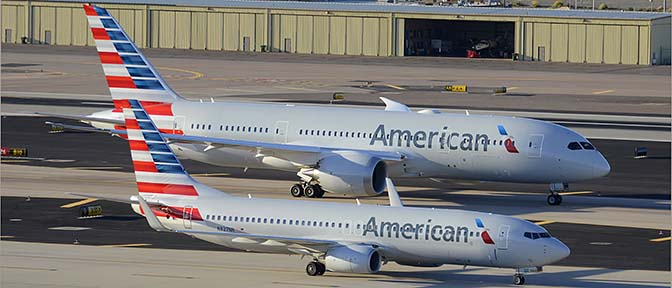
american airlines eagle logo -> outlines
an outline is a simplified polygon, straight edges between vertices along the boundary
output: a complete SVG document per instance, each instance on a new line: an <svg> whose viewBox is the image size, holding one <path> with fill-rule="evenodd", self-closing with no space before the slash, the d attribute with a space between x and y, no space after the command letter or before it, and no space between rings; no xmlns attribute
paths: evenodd
<svg viewBox="0 0 672 288"><path fill-rule="evenodd" d="M498 125L498 130L500 135L504 136L506 138L504 141L504 145L508 153L519 153L518 149L516 148L514 144L513 137L508 135L507 131L506 130L503 125Z"/></svg>
<svg viewBox="0 0 672 288"><path fill-rule="evenodd" d="M495 244L491 237L490 236L487 230L486 230L481 233L481 237L484 243L493 245ZM475 218L476 224L479 229L485 229L484 225L480 218Z"/></svg>

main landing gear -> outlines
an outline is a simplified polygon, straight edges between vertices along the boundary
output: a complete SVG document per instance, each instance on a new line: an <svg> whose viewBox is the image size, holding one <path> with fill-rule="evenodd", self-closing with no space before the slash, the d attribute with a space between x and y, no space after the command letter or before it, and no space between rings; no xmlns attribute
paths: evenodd
<svg viewBox="0 0 672 288"><path fill-rule="evenodd" d="M550 194L547 198L547 203L552 206L556 206L561 204L562 202L562 197L559 193L559 192L563 192L568 190L568 184L566 183L551 183L549 186Z"/></svg>
<svg viewBox="0 0 672 288"><path fill-rule="evenodd" d="M325 192L319 185L315 184L300 183L293 185L290 189L290 194L294 197L300 197L305 196L311 198L322 198Z"/></svg>
<svg viewBox="0 0 672 288"><path fill-rule="evenodd" d="M326 266L323 264L317 261L311 261L306 267L306 273L310 276L318 276L323 275L326 271Z"/></svg>

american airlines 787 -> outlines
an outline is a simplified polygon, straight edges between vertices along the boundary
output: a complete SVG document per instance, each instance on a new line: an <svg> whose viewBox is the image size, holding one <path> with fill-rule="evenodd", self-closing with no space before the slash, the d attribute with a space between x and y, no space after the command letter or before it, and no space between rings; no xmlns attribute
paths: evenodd
<svg viewBox="0 0 672 288"><path fill-rule="evenodd" d="M383 192L386 177L428 177L510 182L550 184L549 205L559 205L562 199L557 192L567 189L567 183L603 177L610 172L610 165L586 138L572 130L552 123L524 118L443 113L433 110L412 111L408 106L383 97L386 106L385 110L345 107L260 103L201 101L189 101L176 94L129 38L117 21L103 8L91 8L86 11L115 108L85 116L57 115L83 121L97 128L123 135L125 130L121 105L131 92L143 105L178 156L221 166L288 170L297 172L300 181L289 190L293 196L321 197L325 191L358 196L377 195ZM81 127L53 123L77 129Z"/></svg>

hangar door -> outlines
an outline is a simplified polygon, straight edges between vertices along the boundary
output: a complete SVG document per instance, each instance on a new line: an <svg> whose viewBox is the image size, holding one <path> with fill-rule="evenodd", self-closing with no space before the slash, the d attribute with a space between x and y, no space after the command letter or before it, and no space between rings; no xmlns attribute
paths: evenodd
<svg viewBox="0 0 672 288"><path fill-rule="evenodd" d="M465 21L461 20L439 20L417 19L405 19L405 29L404 56L430 56L463 57L469 56L484 58L511 58L514 50L514 22Z"/></svg>

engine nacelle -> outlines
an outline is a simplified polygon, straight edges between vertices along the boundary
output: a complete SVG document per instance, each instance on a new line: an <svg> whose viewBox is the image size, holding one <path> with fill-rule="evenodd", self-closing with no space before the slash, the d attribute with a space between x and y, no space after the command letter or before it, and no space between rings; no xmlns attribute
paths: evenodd
<svg viewBox="0 0 672 288"><path fill-rule="evenodd" d="M382 263L380 253L373 247L361 245L354 246L340 246L328 250L325 259L326 268L330 271L352 273L375 273L381 270Z"/></svg>
<svg viewBox="0 0 672 288"><path fill-rule="evenodd" d="M320 160L318 168L304 171L300 173L308 175L319 182L320 186L326 191L333 193L338 193L359 196L375 196L380 194L385 190L387 173L387 167L384 161L377 157L373 157L364 153L349 151L345 151L332 154Z"/></svg>

